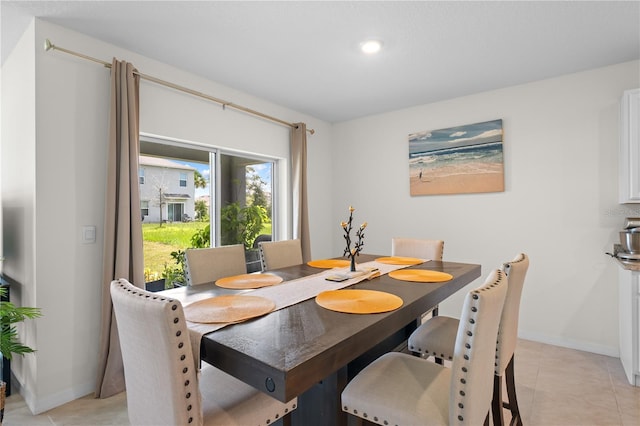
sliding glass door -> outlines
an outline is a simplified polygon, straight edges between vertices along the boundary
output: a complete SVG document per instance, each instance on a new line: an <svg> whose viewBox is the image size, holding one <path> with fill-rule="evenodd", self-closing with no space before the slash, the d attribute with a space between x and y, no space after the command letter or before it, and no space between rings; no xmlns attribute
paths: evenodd
<svg viewBox="0 0 640 426"><path fill-rule="evenodd" d="M259 241L271 240L277 224L274 213L276 161L256 155L231 153L196 145L159 139L142 137L140 152L140 188L146 282L156 281L158 286L170 287L184 282L184 253L185 249L235 244L243 244L246 250L248 272L260 269L256 246Z"/></svg>

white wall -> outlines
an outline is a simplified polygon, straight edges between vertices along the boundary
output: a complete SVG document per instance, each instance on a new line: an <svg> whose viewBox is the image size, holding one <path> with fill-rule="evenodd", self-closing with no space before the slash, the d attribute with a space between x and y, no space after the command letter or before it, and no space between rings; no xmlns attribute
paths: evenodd
<svg viewBox="0 0 640 426"><path fill-rule="evenodd" d="M24 285L20 304L41 307L45 318L26 326L26 334L38 353L25 359L27 376L17 378L17 385L33 413L39 413L94 391L99 345L104 198L109 96L109 71L100 65L56 51L45 52L42 47L47 37L56 45L108 61L114 56L133 63L141 72L243 105L290 122L304 121L317 132L309 138L309 183L311 219L322 231L330 219L331 179L322 166L330 161L331 126L327 123L278 106L47 22L35 20L2 68L2 159L3 235L5 255L4 272ZM141 84L141 132L179 139L241 152L253 152L282 159L288 169L289 128L231 110L223 111L220 106L144 80ZM326 233L312 230L313 255L329 256L332 243ZM97 243L82 244L80 232L83 225L97 225Z"/></svg>
<svg viewBox="0 0 640 426"><path fill-rule="evenodd" d="M626 216L640 216L640 206L620 206L617 202L617 170L619 101L623 90L640 86L639 61L613 66L369 117L333 125L334 224L346 219L348 205L354 205L357 222L368 221L365 252L388 253L393 236L441 239L445 241L445 260L478 263L482 265L482 277L467 288L477 287L489 272L522 251L530 256L531 264L523 294L519 327L520 337L616 356L618 351L617 265L604 251L610 251ZM504 136L505 193L424 196L410 197L408 173L408 133L492 120L503 118ZM464 290L442 305L441 314L459 315ZM343 249L338 225L333 227L334 253Z"/></svg>

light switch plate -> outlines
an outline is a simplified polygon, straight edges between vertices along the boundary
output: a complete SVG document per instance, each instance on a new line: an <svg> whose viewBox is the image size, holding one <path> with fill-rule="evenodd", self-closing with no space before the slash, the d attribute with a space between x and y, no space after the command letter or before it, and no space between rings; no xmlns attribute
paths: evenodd
<svg viewBox="0 0 640 426"><path fill-rule="evenodd" d="M96 242L96 226L83 226L82 229L82 242L85 244L91 244Z"/></svg>

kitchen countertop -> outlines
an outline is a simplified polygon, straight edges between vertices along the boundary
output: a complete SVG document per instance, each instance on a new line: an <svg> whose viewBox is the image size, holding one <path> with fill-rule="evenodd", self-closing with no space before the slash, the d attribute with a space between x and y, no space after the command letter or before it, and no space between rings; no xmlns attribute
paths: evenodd
<svg viewBox="0 0 640 426"><path fill-rule="evenodd" d="M635 271L640 271L640 261L628 261L617 259L615 259L623 269Z"/></svg>

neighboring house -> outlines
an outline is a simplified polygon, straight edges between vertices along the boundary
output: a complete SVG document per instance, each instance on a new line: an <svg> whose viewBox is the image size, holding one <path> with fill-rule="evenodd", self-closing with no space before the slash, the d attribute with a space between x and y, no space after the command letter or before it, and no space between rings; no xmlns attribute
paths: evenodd
<svg viewBox="0 0 640 426"><path fill-rule="evenodd" d="M185 214L192 220L195 214L194 197L195 192L194 179L194 173L196 169L164 158L140 155L139 160L139 174L141 209L142 218L144 222L182 221Z"/></svg>

